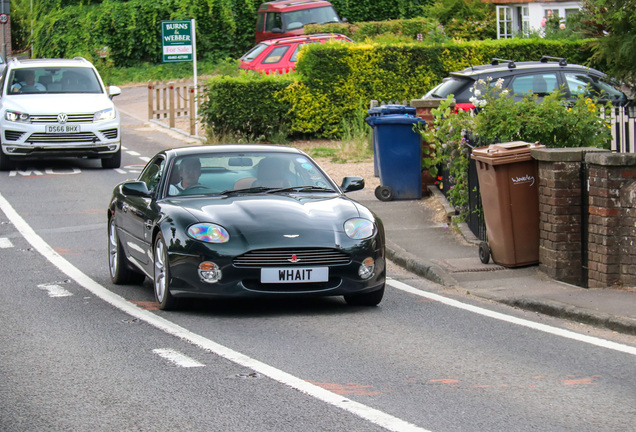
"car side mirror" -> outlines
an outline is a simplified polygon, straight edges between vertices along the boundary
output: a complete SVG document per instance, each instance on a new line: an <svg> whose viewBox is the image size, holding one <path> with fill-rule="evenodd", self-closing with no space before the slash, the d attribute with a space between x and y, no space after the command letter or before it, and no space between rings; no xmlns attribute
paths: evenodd
<svg viewBox="0 0 636 432"><path fill-rule="evenodd" d="M120 88L116 86L109 86L108 89L108 94L111 99L116 96L121 94L121 88Z"/></svg>
<svg viewBox="0 0 636 432"><path fill-rule="evenodd" d="M364 188L365 184L363 177L344 177L342 183L341 188L344 192L348 192L360 190Z"/></svg>
<svg viewBox="0 0 636 432"><path fill-rule="evenodd" d="M131 181L123 184L121 189L123 194L132 196L149 197L151 196L151 192L148 190L147 186L144 182L138 181Z"/></svg>

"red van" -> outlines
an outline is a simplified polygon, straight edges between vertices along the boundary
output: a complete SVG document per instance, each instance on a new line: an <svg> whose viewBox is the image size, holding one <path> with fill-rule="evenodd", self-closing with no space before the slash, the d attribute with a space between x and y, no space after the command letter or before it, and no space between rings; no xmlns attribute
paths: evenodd
<svg viewBox="0 0 636 432"><path fill-rule="evenodd" d="M258 12L255 36L256 43L265 40L300 35L304 34L304 25L309 24L322 24L332 22L342 22L330 2L322 0L283 0L281 1L272 1L263 3L259 8Z"/></svg>
<svg viewBox="0 0 636 432"><path fill-rule="evenodd" d="M336 41L353 42L346 35L329 33L327 34L321 34L305 35L290 37L267 40L261 42L254 47L240 58L239 69L258 71L268 74L273 73L283 74L294 71L299 48L303 45L311 43L323 43L329 41Z"/></svg>

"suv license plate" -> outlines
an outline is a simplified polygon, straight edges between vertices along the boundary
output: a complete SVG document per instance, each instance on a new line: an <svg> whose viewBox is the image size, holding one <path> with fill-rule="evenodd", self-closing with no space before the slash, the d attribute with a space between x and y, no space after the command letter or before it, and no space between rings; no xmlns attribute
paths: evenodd
<svg viewBox="0 0 636 432"><path fill-rule="evenodd" d="M328 281L329 275L329 271L328 267L319 267L315 268L265 268L261 269L261 283L299 283L322 282Z"/></svg>
<svg viewBox="0 0 636 432"><path fill-rule="evenodd" d="M51 133L55 134L60 133L79 133L80 131L80 126L78 125L47 125L46 128L46 133Z"/></svg>

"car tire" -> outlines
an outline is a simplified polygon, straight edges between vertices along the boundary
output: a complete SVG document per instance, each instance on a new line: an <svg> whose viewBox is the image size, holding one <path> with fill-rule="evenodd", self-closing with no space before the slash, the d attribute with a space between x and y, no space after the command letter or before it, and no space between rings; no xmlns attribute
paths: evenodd
<svg viewBox="0 0 636 432"><path fill-rule="evenodd" d="M9 157L4 154L0 148L0 171L8 171L14 168L14 163L9 158Z"/></svg>
<svg viewBox="0 0 636 432"><path fill-rule="evenodd" d="M154 263L153 286L155 295L155 299L158 304L160 310L176 310L178 306L178 299L173 296L170 292L170 272L167 248L163 237L160 233L156 239L154 245Z"/></svg>
<svg viewBox="0 0 636 432"><path fill-rule="evenodd" d="M120 168L121 164L121 149L120 147L114 155L107 158L102 158L101 161L102 168L107 169L113 169Z"/></svg>
<svg viewBox="0 0 636 432"><path fill-rule="evenodd" d="M119 285L130 284L140 284L144 281L145 277L143 274L133 270L123 251L118 237L114 218L111 218L109 222L109 227L108 231L109 243L108 247L109 255L109 271L112 282Z"/></svg>
<svg viewBox="0 0 636 432"><path fill-rule="evenodd" d="M371 292L359 294L355 294L345 295L344 298L347 304L351 306L376 306L380 303L383 298L385 288L383 285L382 288L378 290Z"/></svg>

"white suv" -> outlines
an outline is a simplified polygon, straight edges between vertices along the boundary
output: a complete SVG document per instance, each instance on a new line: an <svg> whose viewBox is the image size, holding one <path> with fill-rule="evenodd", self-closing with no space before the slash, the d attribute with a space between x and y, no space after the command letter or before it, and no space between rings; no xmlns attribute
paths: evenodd
<svg viewBox="0 0 636 432"><path fill-rule="evenodd" d="M121 163L120 115L111 99L122 92L116 85L106 89L97 71L89 61L77 57L73 59L35 59L23 60L11 59L0 77L0 170L10 170L18 160L71 156L101 158L102 168L119 168Z"/></svg>

